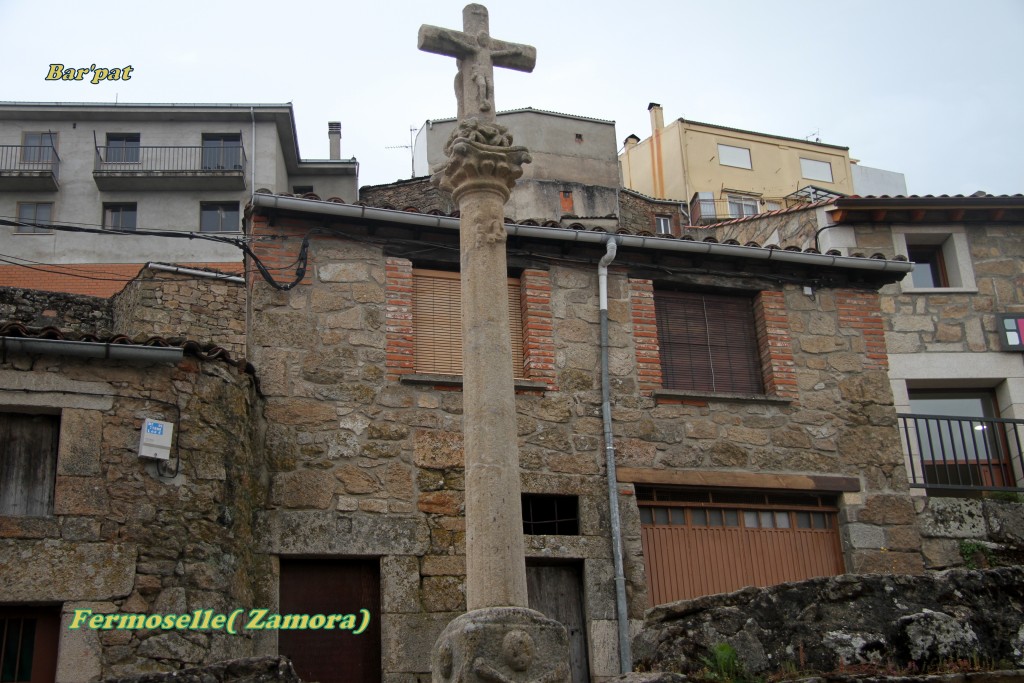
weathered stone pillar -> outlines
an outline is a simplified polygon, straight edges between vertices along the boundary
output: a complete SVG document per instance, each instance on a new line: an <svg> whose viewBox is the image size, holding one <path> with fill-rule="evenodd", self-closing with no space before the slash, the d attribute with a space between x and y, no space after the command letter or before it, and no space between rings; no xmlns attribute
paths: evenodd
<svg viewBox="0 0 1024 683"><path fill-rule="evenodd" d="M530 155L524 147L515 147L506 129L496 124L493 94L493 65L531 71L535 60L534 48L495 40L489 36L487 9L477 4L464 8L464 32L426 26L420 28L419 49L456 57L459 68L455 83L460 122L445 146L448 159L432 179L442 189L450 192L460 211L461 290L463 339L463 419L466 489L466 593L469 612L451 621L436 643L432 660L433 680L438 683L568 682L568 637L563 626L528 608L521 506L516 412L508 309L504 206Z"/></svg>

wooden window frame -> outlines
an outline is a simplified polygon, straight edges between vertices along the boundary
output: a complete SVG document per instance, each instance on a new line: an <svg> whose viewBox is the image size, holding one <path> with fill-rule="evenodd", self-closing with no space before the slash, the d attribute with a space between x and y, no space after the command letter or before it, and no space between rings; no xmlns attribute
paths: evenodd
<svg viewBox="0 0 1024 683"><path fill-rule="evenodd" d="M910 278L914 288L949 288L949 282L942 244L914 244L907 244L908 258L917 265L927 265L932 279L932 285L919 285L913 281L913 273Z"/></svg>
<svg viewBox="0 0 1024 683"><path fill-rule="evenodd" d="M461 281L459 272L412 268L412 322L414 346L414 369L417 374L462 376ZM525 379L523 319L520 279L511 277L507 279L513 370L515 379Z"/></svg>
<svg viewBox="0 0 1024 683"><path fill-rule="evenodd" d="M0 415L0 515L23 517L48 517L53 515L61 419L59 414L39 413L25 413L2 411ZM34 443L25 443L31 439L39 439ZM47 428L42 422L50 423ZM29 423L40 423L34 426Z"/></svg>
<svg viewBox="0 0 1024 683"><path fill-rule="evenodd" d="M765 390L762 361L755 317L753 296L654 289L655 311L663 388L695 392L764 395Z"/></svg>

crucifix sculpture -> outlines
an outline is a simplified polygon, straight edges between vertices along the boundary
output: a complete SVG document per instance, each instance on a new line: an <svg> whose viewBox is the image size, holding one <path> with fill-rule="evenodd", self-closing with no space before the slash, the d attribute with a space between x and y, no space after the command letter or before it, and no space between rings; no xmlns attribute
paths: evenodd
<svg viewBox="0 0 1024 683"><path fill-rule="evenodd" d="M459 123L445 145L447 160L435 171L432 181L451 194L460 211L461 296L463 341L463 423L465 460L466 596L469 612L451 621L438 640L431 660L434 683L564 683L569 677L567 633L561 625L528 608L520 490L517 425L507 295L506 232L504 228L504 207L524 164L531 160L525 147L512 146L512 135L495 121L493 66L531 71L535 63L535 48L490 38L487 8L472 3L463 9L463 32L425 25L419 30L419 49L456 58L458 69L455 84Z"/></svg>

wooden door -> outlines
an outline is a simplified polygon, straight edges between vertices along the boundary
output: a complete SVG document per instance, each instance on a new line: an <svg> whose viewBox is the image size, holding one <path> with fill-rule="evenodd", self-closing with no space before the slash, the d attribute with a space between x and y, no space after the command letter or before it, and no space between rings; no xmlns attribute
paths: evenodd
<svg viewBox="0 0 1024 683"><path fill-rule="evenodd" d="M371 612L370 624L363 633L356 635L347 630L279 630L278 653L289 657L302 680L324 683L360 682L375 683L381 681L380 582L379 560L323 560L282 558L280 564L280 613L305 615L358 614L362 608Z"/></svg>
<svg viewBox="0 0 1024 683"><path fill-rule="evenodd" d="M47 516L52 514L56 464L59 437L60 419L59 415L0 413L0 515Z"/></svg>
<svg viewBox="0 0 1024 683"><path fill-rule="evenodd" d="M562 624L568 630L570 649L570 663L573 683L589 683L590 679L581 572L580 564L537 565L527 564L527 579L529 607Z"/></svg>

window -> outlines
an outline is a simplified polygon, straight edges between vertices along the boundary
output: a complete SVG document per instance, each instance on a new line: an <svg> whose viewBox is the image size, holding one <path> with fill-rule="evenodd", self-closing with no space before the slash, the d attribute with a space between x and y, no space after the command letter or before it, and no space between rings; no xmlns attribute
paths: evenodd
<svg viewBox="0 0 1024 683"><path fill-rule="evenodd" d="M23 134L22 162L33 163L48 164L55 160L55 153L57 134L48 132L42 133L37 133L27 132Z"/></svg>
<svg viewBox="0 0 1024 683"><path fill-rule="evenodd" d="M59 607L0 607L0 680L16 682L55 681L60 620Z"/></svg>
<svg viewBox="0 0 1024 683"><path fill-rule="evenodd" d="M521 498L522 503L523 533L529 535L579 535L578 506L578 500L576 496L564 495L545 495L522 493Z"/></svg>
<svg viewBox="0 0 1024 683"><path fill-rule="evenodd" d="M140 159L140 134L136 133L108 133L106 137L107 142L106 163L139 163Z"/></svg>
<svg viewBox="0 0 1024 683"><path fill-rule="evenodd" d="M572 214L574 210L574 200L572 190L564 190L560 192L560 206L562 214Z"/></svg>
<svg viewBox="0 0 1024 683"><path fill-rule="evenodd" d="M456 272L417 269L413 269L413 323L415 343L415 369L416 373L456 375L462 375L462 344L460 275ZM522 322L519 279L508 278L508 305L512 338L512 348L514 376L520 379L524 376Z"/></svg>
<svg viewBox="0 0 1024 683"><path fill-rule="evenodd" d="M718 151L719 161L721 165L747 169L752 169L750 150L746 148L718 144Z"/></svg>
<svg viewBox="0 0 1024 683"><path fill-rule="evenodd" d="M310 185L297 185L293 187L293 193L296 194L301 195L314 192L314 186Z"/></svg>
<svg viewBox="0 0 1024 683"><path fill-rule="evenodd" d="M660 235L672 233L672 218L669 216L662 216L660 215L655 217L656 233Z"/></svg>
<svg viewBox="0 0 1024 683"><path fill-rule="evenodd" d="M749 297L674 291L655 290L654 299L664 388L706 392L721 392L760 394L764 392L760 358L753 311L753 301Z"/></svg>
<svg viewBox="0 0 1024 683"><path fill-rule="evenodd" d="M104 212L103 227L107 229L126 231L132 231L136 229L136 225L137 207L136 203L104 203Z"/></svg>
<svg viewBox="0 0 1024 683"><path fill-rule="evenodd" d="M920 245L912 246L908 245L908 257L915 265L910 277L915 288L926 288L947 287L948 283L941 245Z"/></svg>
<svg viewBox="0 0 1024 683"><path fill-rule="evenodd" d="M203 134L202 139L203 152L202 157L202 165L204 170L238 170L242 168L241 159L241 134Z"/></svg>
<svg viewBox="0 0 1024 683"><path fill-rule="evenodd" d="M758 212L758 199L754 197L739 195L727 195L730 217L735 218L739 218L756 215Z"/></svg>
<svg viewBox="0 0 1024 683"><path fill-rule="evenodd" d="M5 413L0 413L0 515L21 516L47 516L52 515L60 421L60 415Z"/></svg>
<svg viewBox="0 0 1024 683"><path fill-rule="evenodd" d="M240 228L240 218L238 202L201 202L200 232L238 232Z"/></svg>
<svg viewBox="0 0 1024 683"><path fill-rule="evenodd" d="M833 178L831 166L829 162L800 158L801 174L803 178L831 183L833 182Z"/></svg>
<svg viewBox="0 0 1024 683"><path fill-rule="evenodd" d="M23 234L40 233L50 233L53 231L47 227L52 220L53 208L53 203L18 203L17 208L18 215L17 219L19 223L26 223L35 225L19 225L15 231Z"/></svg>

